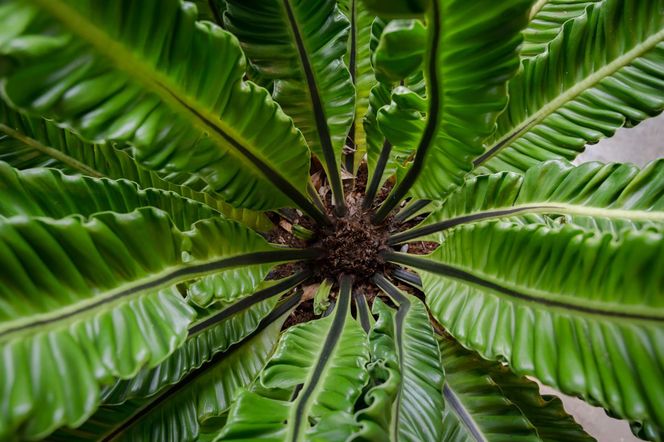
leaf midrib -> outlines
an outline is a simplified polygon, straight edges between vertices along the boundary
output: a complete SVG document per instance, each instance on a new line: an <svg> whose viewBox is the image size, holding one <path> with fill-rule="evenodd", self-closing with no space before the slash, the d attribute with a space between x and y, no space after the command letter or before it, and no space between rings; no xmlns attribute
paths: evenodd
<svg viewBox="0 0 664 442"><path fill-rule="evenodd" d="M265 288L257 291L248 296L238 299L232 304L220 311L210 316L205 317L190 325L188 332L188 338L206 331L206 330L222 321L249 309L255 305L292 289L309 278L311 275L311 270L303 270L289 277L284 278Z"/></svg>
<svg viewBox="0 0 664 442"><path fill-rule="evenodd" d="M636 221L651 221L664 223L664 212L658 211L635 210L592 207L575 204L553 202L541 204L524 204L509 206L497 207L493 209L477 211L411 229L395 235L390 239L390 244L395 244L453 228L457 226L481 221L509 216L524 215L537 213L544 214L564 214L602 218Z"/></svg>
<svg viewBox="0 0 664 442"><path fill-rule="evenodd" d="M251 343L253 339L257 338L265 329L281 318L288 311L298 303L301 297L298 293L290 297L281 305L277 307L264 318L261 321L255 330L238 342L235 343L225 350L218 352L200 366L192 370L176 383L165 387L158 393L150 398L146 403L104 435L100 440L104 442L115 440L121 435L160 405L166 400L179 393L198 379L208 373L219 364L246 345Z"/></svg>
<svg viewBox="0 0 664 442"><path fill-rule="evenodd" d="M338 171L338 165L324 108L318 88L318 83L314 69L308 54L304 39L300 30L291 4L291 0L283 0L282 5L287 20L289 31L295 43L295 47L303 74L303 79L306 84L314 115L314 121L317 130L317 134L324 157L323 159L328 169L328 177L335 197L337 201L338 210L343 210L338 215L342 215L345 210L345 205L343 195L343 188Z"/></svg>
<svg viewBox="0 0 664 442"><path fill-rule="evenodd" d="M411 306L410 300L404 296L394 298L400 304L395 315L395 343L397 348L399 364L399 369L400 373L404 374L404 347L403 342L404 326L406 318L410 310ZM395 440L399 440L400 430L399 432L402 401L403 381L399 386L393 409L393 416L391 428L391 433ZM397 292L400 296L402 294Z"/></svg>
<svg viewBox="0 0 664 442"><path fill-rule="evenodd" d="M304 384L304 388L300 393L292 407L288 417L289 431L288 438L294 442L298 441L303 430L304 424L303 419L308 413L304 410L308 410L311 406L311 401L316 391L319 390L320 385L319 381L324 377L324 375L329 369L328 363L332 360L332 355L336 350L345 326L350 306L350 290L345 290L341 287L337 308L324 343L316 358L316 364Z"/></svg>
<svg viewBox="0 0 664 442"><path fill-rule="evenodd" d="M214 114L180 91L172 83L168 77L162 75L131 52L91 24L74 9L65 4L60 0L35 0L39 5L67 27L70 32L79 36L112 63L114 68L121 70L151 90L178 112L189 117L199 129L204 131L223 143L234 147L225 151L271 182L285 194L292 198L295 194L307 199L300 191L276 170L271 168L258 149L252 149L251 144Z"/></svg>
<svg viewBox="0 0 664 442"><path fill-rule="evenodd" d="M549 0L537 0L537 2L533 5L529 14L529 21L532 21L537 14L549 3Z"/></svg>
<svg viewBox="0 0 664 442"><path fill-rule="evenodd" d="M474 166L478 167L511 145L535 126L541 123L549 116L582 93L629 64L653 48L664 39L664 28L657 33L649 37L644 41L587 77L550 101L529 117L518 127L508 132L491 146L484 154L474 160Z"/></svg>
<svg viewBox="0 0 664 442"><path fill-rule="evenodd" d="M130 297L136 297L150 290L159 290L184 281L214 273L232 267L243 265L261 264L294 259L293 253L307 255L312 251L291 249L293 250L274 250L240 254L191 265L184 265L172 266L161 272L144 278L139 282L133 282L108 291L104 294L85 299L50 312L32 315L13 321L2 323L0 330L0 341L11 335L21 332L29 332L36 328L43 330L47 327L53 327L62 321L78 315L90 313L104 307L110 307Z"/></svg>
<svg viewBox="0 0 664 442"><path fill-rule="evenodd" d="M452 390L446 382L443 388L443 395L448 405L449 405L459 421L477 442L486 442L487 440L482 434L480 428L474 420L471 413L466 410L462 402L453 390Z"/></svg>
<svg viewBox="0 0 664 442"><path fill-rule="evenodd" d="M664 311L661 307L653 306L622 304L615 302L604 302L600 304L595 300L583 298L578 298L578 302L573 302L569 295L565 296L536 289L519 287L515 288L509 287L505 281L495 281L492 276L484 275L479 276L471 271L476 269L467 269L446 264L424 258L397 252L387 252L382 255L388 261L401 264L434 274L440 277L452 279L467 284L491 290L501 297L528 302L549 309L554 309L566 313L574 311L587 315L598 316L605 319L643 322L664 323ZM617 310L608 310L612 305Z"/></svg>
<svg viewBox="0 0 664 442"><path fill-rule="evenodd" d="M372 279L377 286L398 306L396 313L393 318L394 332L394 340L398 359L399 371L403 376L404 370L404 353L403 336L405 332L405 322L412 305L410 299L406 296L382 274L376 274ZM390 435L393 440L398 440L400 433L400 411L401 413L403 383L401 382L391 409L391 414Z"/></svg>
<svg viewBox="0 0 664 442"><path fill-rule="evenodd" d="M99 178L104 177L104 175L98 171L90 167L70 156L52 147L45 145L37 140L9 127L4 124L0 123L0 131L17 140L23 143L29 147L55 159L70 167L71 167L86 175Z"/></svg>

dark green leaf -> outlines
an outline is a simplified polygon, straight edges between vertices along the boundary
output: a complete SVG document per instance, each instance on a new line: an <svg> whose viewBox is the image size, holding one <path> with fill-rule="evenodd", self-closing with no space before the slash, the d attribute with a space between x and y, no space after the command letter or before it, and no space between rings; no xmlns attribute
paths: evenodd
<svg viewBox="0 0 664 442"><path fill-rule="evenodd" d="M393 87L380 83L372 89L370 97L370 107L364 120L365 130L367 134L367 163L369 175L371 179L367 193L368 198L373 190L377 189L414 155L416 140L413 144L410 137L424 126L424 117L419 108L412 108L416 100L419 107L422 103L425 93L425 83L421 72L417 72L403 81L406 86ZM419 98L415 100L409 97L416 94Z"/></svg>
<svg viewBox="0 0 664 442"><path fill-rule="evenodd" d="M224 353L217 353L219 344L213 337L219 333L220 329L212 329L205 333L212 333L203 341L187 346L193 353L181 352L170 359L175 365L162 364L165 371L160 376L158 371L146 372L163 386L163 376L170 377L174 374L181 374L175 361L192 369L186 376L171 380L179 381L176 385L151 394L147 397L127 401L117 406L103 405L94 416L81 427L73 430L63 429L52 436L51 440L70 441L104 440L192 442L198 440L204 430L210 431L219 425L217 421L229 407L236 392L253 381L275 347L281 327L288 313L277 311L264 319L249 337L231 347ZM203 365L188 366L204 356ZM153 385L144 385L150 390L139 393L150 393ZM139 375L139 379L145 382L150 380ZM213 349L216 355L211 357ZM131 383L126 386L136 385Z"/></svg>
<svg viewBox="0 0 664 442"><path fill-rule="evenodd" d="M189 229L194 222L205 218L220 217L220 213L205 205L180 196L176 193L155 189L140 189L135 183L125 180L111 180L103 178L92 178L79 175L67 176L58 170L41 168L19 171L0 161L0 216L8 218L15 216L61 218L76 214L86 217L99 212L110 211L118 213L128 213L142 207L155 207L167 212L177 228L184 231Z"/></svg>
<svg viewBox="0 0 664 442"><path fill-rule="evenodd" d="M385 18L397 18L420 17L425 13L427 0L392 0L388 1L380 0L362 0L368 9L370 11L376 15Z"/></svg>
<svg viewBox="0 0 664 442"><path fill-rule="evenodd" d="M515 375L505 366L499 363L486 361L474 353L465 349L449 337L440 336L439 342L443 366L445 370L445 414L443 420L444 431L442 441L484 440L489 441L594 441L564 410L561 399L550 396L540 397L538 384L524 377Z"/></svg>
<svg viewBox="0 0 664 442"><path fill-rule="evenodd" d="M425 305L414 297L401 292L380 275L373 280L400 306L395 313L377 298L374 302L374 310L380 317L372 332L372 363L383 368L377 370L379 379L385 382L376 386L368 393L370 405L369 410L358 412L358 421L363 424L363 435L367 440L376 431L381 421L389 424L389 428L382 428L383 432L404 441L413 441L436 440L443 431L442 422L443 403L441 394L443 383L443 372L440 366L440 355ZM389 397L393 403L390 407L380 403ZM395 391L392 382L395 378L400 380ZM373 415L379 409L390 414Z"/></svg>
<svg viewBox="0 0 664 442"><path fill-rule="evenodd" d="M375 51L372 55L372 63L374 67L376 77L380 82L388 84L395 83L412 75L421 69L425 54L426 42L426 29L420 20L391 20L382 31L379 43Z"/></svg>
<svg viewBox="0 0 664 442"><path fill-rule="evenodd" d="M223 28L223 14L226 8L226 0L188 0L197 5L198 11L198 19L210 21Z"/></svg>
<svg viewBox="0 0 664 442"><path fill-rule="evenodd" d="M236 344L256 330L261 320L272 312L278 300L278 295L292 289L308 277L308 273L304 272L278 281L267 281L260 285L260 289L248 296L238 296L218 311L210 309L200 312L189 328L187 341L166 360L154 368L141 370L137 376L127 380L119 380L103 392L104 403L115 405L133 399L149 397L159 392L162 388L176 383L191 371L200 367L218 353L225 351L232 345Z"/></svg>
<svg viewBox="0 0 664 442"><path fill-rule="evenodd" d="M19 169L38 167L52 167L57 168L68 174L80 173L87 176L117 179L124 178L135 182L144 189L153 188L175 192L183 196L200 202L215 209L229 219L237 220L259 231L268 231L272 225L268 218L262 213L246 209L237 209L227 204L216 194L210 191L203 180L187 173L178 173L158 174L141 166L131 157L127 151L116 148L109 144L94 144L84 142L69 131L41 118L30 118L10 109L6 104L0 101L0 131L12 136L0 136L0 159Z"/></svg>
<svg viewBox="0 0 664 442"><path fill-rule="evenodd" d="M510 0L497 3L492 0L475 1L470 5L463 0L437 1L430 2L426 20L428 35L424 68L428 100L426 120L423 131L415 136L418 141L416 153L412 166L396 186L374 218L376 222L384 219L395 205L409 193L418 198L441 198L463 181L463 176L473 168L473 158L482 153L484 140L493 134L497 117L507 103L507 81L515 74L519 64L518 47L521 40L520 31L525 26L530 5L530 0Z"/></svg>

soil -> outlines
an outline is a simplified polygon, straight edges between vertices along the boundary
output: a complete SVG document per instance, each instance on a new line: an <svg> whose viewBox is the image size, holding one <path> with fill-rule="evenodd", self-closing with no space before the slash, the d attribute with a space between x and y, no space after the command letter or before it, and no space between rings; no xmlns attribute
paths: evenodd
<svg viewBox="0 0 664 442"><path fill-rule="evenodd" d="M380 225L374 225L369 221L373 210L362 209L363 198L367 183L367 172L366 163L361 164L354 178L345 172L342 176L345 194L345 200L348 210L344 217L336 217L331 203L332 193L319 163L314 161L310 170L314 187L324 204L329 217L334 220L334 226L320 228L298 210L289 209L268 214L276 227L266 236L273 243L296 248L317 247L327 252L322 257L310 264L315 276L306 284L319 282L327 278L337 281L342 273L355 275L354 292L365 295L370 307L377 296L389 304L393 303L371 281L371 277L378 272L389 275L394 265L384 262L380 256L380 252L391 249L386 243L390 234L398 230L404 230L404 225L396 226L391 216ZM301 302L284 324L284 328L314 319L313 302L310 298ZM302 263L288 263L276 267L269 275L267 279L278 279L286 277L303 268ZM436 243L419 242L409 244L408 253L428 254L438 245ZM377 207L387 197L393 186L393 182L388 180L377 194L373 207ZM306 240L296 237L294 232L296 224L313 232L313 238ZM403 284L396 284L403 290L417 295L416 290ZM334 299L338 288L335 283L330 296Z"/></svg>
<svg viewBox="0 0 664 442"><path fill-rule="evenodd" d="M368 180L368 171L367 166L365 162L362 162L358 168L355 183L354 191L364 195L364 194Z"/></svg>
<svg viewBox="0 0 664 442"><path fill-rule="evenodd" d="M408 250L407 248L408 253L418 255L423 255L428 254L434 251L438 246L438 244L434 242L426 242L423 241L419 242L412 242L408 244Z"/></svg>
<svg viewBox="0 0 664 442"><path fill-rule="evenodd" d="M313 245L321 248L328 253L314 264L314 270L317 278L323 279L328 278L335 280L343 273L352 274L356 277L355 282L355 288L362 286L373 287L369 280L374 273L385 270L390 266L383 262L380 256L380 252L388 249L387 240L391 229L392 217L380 225L375 225L370 222L371 211L362 208L368 177L366 162L359 166L356 177L344 180L344 191L347 213L344 217L338 218L334 216L331 206L327 206L328 215L335 220L335 225L327 228L319 228L316 232L316 240ZM383 189L377 203L381 202L390 191ZM327 197L332 192L324 192Z"/></svg>
<svg viewBox="0 0 664 442"><path fill-rule="evenodd" d="M286 209L279 213L269 212L266 214L275 226L271 231L267 233L266 238L269 242L294 248L302 248L307 247L306 241L298 238L292 234L292 224L309 222L308 218L303 217L298 211L291 209ZM303 269L302 263L286 263L277 266L270 272L267 278L269 280L275 280L287 277L298 271ZM288 230L288 225L291 225L291 231Z"/></svg>
<svg viewBox="0 0 664 442"><path fill-rule="evenodd" d="M326 255L316 262L316 274L322 278L328 277L336 280L341 274L354 274L358 280L364 280L370 277L385 265L378 254L388 248L386 244L388 232L380 226L376 227L371 224L367 215L360 211L338 220L333 228L319 232L321 239L316 245L327 251Z"/></svg>
<svg viewBox="0 0 664 442"><path fill-rule="evenodd" d="M382 291L374 284L368 281L361 281L355 285L354 290L358 293L363 294L367 301L369 306L373 305L373 300L377 297L379 297L383 295Z"/></svg>
<svg viewBox="0 0 664 442"><path fill-rule="evenodd" d="M284 324L282 328L285 329L289 328L290 326L316 319L313 310L313 300L305 300L299 304L293 312L287 319Z"/></svg>

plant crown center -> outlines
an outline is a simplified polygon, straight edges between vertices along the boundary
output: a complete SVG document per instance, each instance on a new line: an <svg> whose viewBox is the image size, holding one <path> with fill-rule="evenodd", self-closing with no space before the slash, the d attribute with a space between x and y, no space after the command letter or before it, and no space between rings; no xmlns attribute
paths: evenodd
<svg viewBox="0 0 664 442"><path fill-rule="evenodd" d="M325 254L317 263L318 271L321 278L336 278L343 273L354 275L360 279L368 279L385 265L379 254L388 247L386 243L389 234L388 227L384 225L373 225L370 221L368 215L358 208L350 207L349 214L344 217L336 219L335 226L319 232L319 246L325 250Z"/></svg>

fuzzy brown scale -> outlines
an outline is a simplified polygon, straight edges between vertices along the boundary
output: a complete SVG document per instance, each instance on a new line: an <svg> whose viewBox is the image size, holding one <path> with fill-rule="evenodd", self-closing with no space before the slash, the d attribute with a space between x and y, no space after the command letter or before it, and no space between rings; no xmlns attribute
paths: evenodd
<svg viewBox="0 0 664 442"><path fill-rule="evenodd" d="M393 266L384 262L380 256L381 251L391 249L387 244L388 236L399 228L393 224L393 217L389 217L383 224L377 225L371 224L370 217L373 212L362 207L366 185L367 175L366 164L362 163L359 168L355 180L346 180L344 189L347 213L344 217L336 217L329 189L320 178L319 172L315 172L314 187L321 196L327 216L334 222L332 226L319 226L309 220L298 211L294 210L288 213L273 214L272 219L276 227L268 236L270 242L298 248L316 248L324 252L323 256L310 264L314 274L311 282L316 283L328 278L336 284L340 275L345 273L354 276L354 287L372 299L379 292L370 279L376 272L385 273ZM295 238L288 226L298 224L314 232L313 239L306 241ZM279 266L271 272L270 279L287 276L294 272L294 263L287 263ZM374 202L374 208L380 204L391 188L389 180L378 194ZM318 170L323 170L319 165ZM286 221L281 217L286 216Z"/></svg>
<svg viewBox="0 0 664 442"><path fill-rule="evenodd" d="M368 215L359 210L355 212L351 210L351 215L337 219L334 227L319 232L318 246L327 253L316 262L316 270L321 278L331 278L335 281L342 273L354 275L357 280L369 279L375 272L383 270L385 264L380 256L380 252L388 249L387 242L389 232L385 225L376 226L371 223Z"/></svg>

